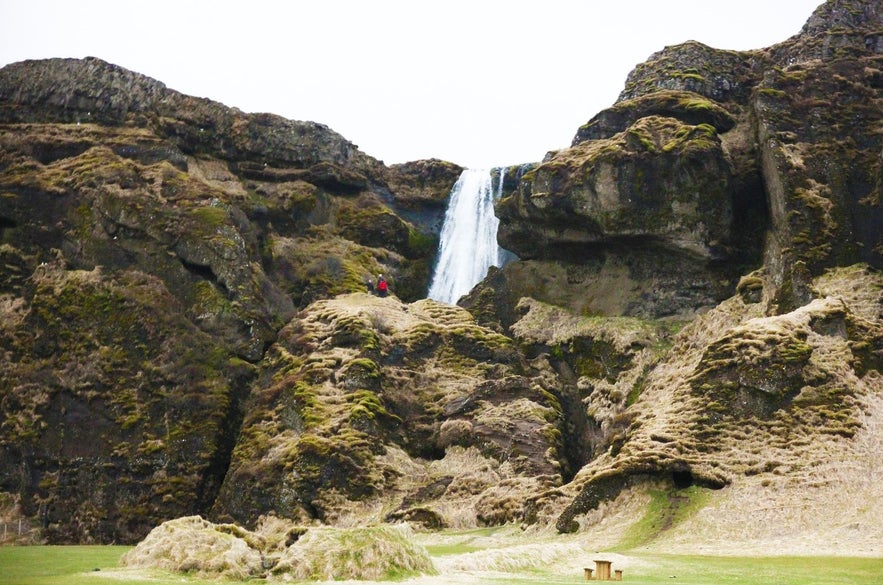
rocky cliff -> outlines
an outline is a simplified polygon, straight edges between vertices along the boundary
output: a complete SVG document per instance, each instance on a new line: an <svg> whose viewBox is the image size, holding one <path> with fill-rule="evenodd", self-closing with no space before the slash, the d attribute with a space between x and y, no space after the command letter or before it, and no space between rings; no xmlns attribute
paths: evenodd
<svg viewBox="0 0 883 585"><path fill-rule="evenodd" d="M437 159L387 167L323 125L243 112L173 91L157 81L95 59L22 62L0 70L0 365L0 513L27 519L37 539L52 542L134 542L163 520L194 514L254 526L267 515L340 525L406 520L430 528L518 523L567 531L590 529L649 486L662 486L677 501L700 494L707 506L685 531L711 538L767 539L774 529L797 538L836 494L850 494L835 525L883 535L880 486L875 485L883 415L883 255L881 198L881 15L876 2L833 0L821 5L798 35L766 50L733 53L690 42L661 50L631 72L619 100L577 130L572 146L505 173L499 240L520 258L491 274L455 307L423 299L448 191L462 169ZM380 298L365 293L365 281L381 272L391 280L395 296ZM764 502L765 523L734 526L752 497ZM797 518L788 515L796 500L813 513Z"/></svg>
<svg viewBox="0 0 883 585"><path fill-rule="evenodd" d="M244 414L242 408L267 352L299 309L318 299L365 290L366 281L383 272L403 300L422 298L443 212L443 196L456 179L457 167L437 160L387 168L326 127L264 114L246 114L211 101L182 95L147 77L93 59L22 62L0 70L0 219L3 309L1 489L16 495L22 512L52 540L132 541L166 517L211 509L224 479Z"/></svg>
<svg viewBox="0 0 883 585"><path fill-rule="evenodd" d="M728 487L728 498L759 486L781 485L783 475L804 487L841 464L869 456L864 440L879 441L876 405L881 397L880 270L883 265L883 212L881 198L881 12L877 2L831 1L821 5L798 35L764 51L723 51L692 42L663 49L633 70L617 102L579 128L570 148L548 154L499 204L500 242L522 258L490 276L463 301L482 323L510 328L517 338L528 337L550 347L553 366L571 370L591 424L601 427L599 451L564 488L538 496L526 507L526 517L554 517L558 530L573 531L586 523L587 514L635 485L666 476L676 486ZM677 329L664 353L638 358L654 346L643 340L612 353L601 336L580 331L585 314L609 323L626 316ZM798 497L819 507L832 494L857 488L851 480L835 472L827 489L801 491ZM539 327L532 315L546 304L570 309L557 330ZM879 532L881 528L852 501L849 512L861 528ZM765 519L787 534L794 521L774 512ZM591 356L620 370L590 371ZM759 539L772 531L757 525L746 532ZM861 497L870 497L876 490L859 479ZM873 473L876 464L858 463L861 473ZM785 496L773 505L791 506Z"/></svg>

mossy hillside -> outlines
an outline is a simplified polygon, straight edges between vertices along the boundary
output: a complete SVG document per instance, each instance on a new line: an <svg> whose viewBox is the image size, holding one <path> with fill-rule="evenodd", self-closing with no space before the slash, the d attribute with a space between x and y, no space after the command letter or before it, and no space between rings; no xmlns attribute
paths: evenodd
<svg viewBox="0 0 883 585"><path fill-rule="evenodd" d="M370 276L375 281L378 274L384 274L386 279L395 278L395 293L406 301L413 301L423 297L430 277L431 266L438 244L438 238L423 228L401 218L375 195L366 193L355 199L342 199L335 205L331 222L335 227L335 232L344 238L368 249L399 255L401 259L393 266L381 267Z"/></svg>
<svg viewBox="0 0 883 585"><path fill-rule="evenodd" d="M250 374L249 368L192 326L159 280L134 272L113 277L96 270L89 272L65 271L56 266L46 267L35 278L26 319L31 334L16 337L13 353L6 357L2 443L7 456L33 467L34 473L27 482L4 473L3 483L23 495L25 508L32 512L39 506L47 511L45 537L60 542L83 538L131 540L142 537L151 524L169 515L180 514L211 500L220 480L215 464L225 440L225 426L235 419L238 401ZM89 482L88 492L103 502L104 514L96 515L92 500L82 498L83 482Z"/></svg>
<svg viewBox="0 0 883 585"><path fill-rule="evenodd" d="M118 154L145 164L166 160L174 161L177 167L184 156L148 130L143 128L120 126L105 126L95 123L70 124L32 123L8 124L0 124L0 144L3 150L10 153L17 153L33 159L44 165L48 165L56 161L77 156L96 145L100 144L109 148Z"/></svg>
<svg viewBox="0 0 883 585"><path fill-rule="evenodd" d="M528 298L523 298L518 307L524 315L511 329L518 342L533 348L525 350L529 355L544 350L551 358L567 363L576 376L615 383L622 373L634 367L637 355L646 350L660 357L670 345L670 330L677 323L646 320L630 317L576 316L561 308Z"/></svg>
<svg viewBox="0 0 883 585"><path fill-rule="evenodd" d="M243 205L243 209L255 223L266 225L266 230L288 235L304 232L310 226L322 223L327 220L330 204L330 196L318 187L303 180L278 183L248 183L254 189L249 192L249 204Z"/></svg>
<svg viewBox="0 0 883 585"><path fill-rule="evenodd" d="M698 262L696 256L690 253L660 247L651 242L635 239L605 246L571 249L563 258L527 260L509 263L474 289L465 306L476 312L483 321L509 327L521 317L518 307L521 298L528 297L549 305L560 307L576 315L603 317L626 317L652 321L664 319L676 322L692 319L696 311L713 306L730 296L738 281L738 275L729 267ZM476 299L486 303L479 307L475 303Z"/></svg>
<svg viewBox="0 0 883 585"><path fill-rule="evenodd" d="M334 213L335 217L334 222L341 236L358 244L375 248L386 248L410 258L425 256L434 251L432 244L435 238L421 235L418 229L398 216L381 202L380 198L372 194L364 194L356 199L340 199Z"/></svg>
<svg viewBox="0 0 883 585"><path fill-rule="evenodd" d="M243 521L253 522L256 517L255 511L271 509L289 517L314 516L333 522L332 511L316 506L321 491L337 491L347 498L358 500L372 496L384 489L385 481L374 459L384 451L383 444L390 434L395 434L402 420L387 410L381 391L382 372L370 356L377 356L378 340L371 321L356 316L342 317L320 311L313 319L297 320L284 329L265 366L264 382L249 404L240 439L233 456L233 464L220 500L222 509Z"/></svg>
<svg viewBox="0 0 883 585"><path fill-rule="evenodd" d="M428 469L408 478L388 466L391 452L410 459L408 465L421 468L420 458L437 459L460 443L441 431L447 420L470 427L470 444L497 467L507 460L513 468L546 475L554 472L561 439L556 431L558 406L553 395L534 387L521 375L522 367L511 339L476 325L466 311L427 300L404 306L395 297L379 298L359 292L312 304L282 332L249 403L240 439L216 511L246 522L255 522L256 515L271 509L289 517L318 518L333 524L354 508L369 508L376 500L393 509L401 504L401 492L420 491L422 483L434 481ZM477 498L489 485L481 481L452 494L451 498ZM468 522L477 523L477 516L468 519L468 509L457 512ZM439 526L455 522L442 513Z"/></svg>
<svg viewBox="0 0 883 585"><path fill-rule="evenodd" d="M371 162L354 150L325 162L327 144L275 149L265 161L247 158L269 144L281 145L294 134L307 141L321 137L319 126L288 124L271 116L244 119L207 101L171 95L153 119L141 109L110 115L116 128L59 123L18 132L19 126L3 132L2 193L11 206L0 224L29 275L44 260L79 274L99 274L128 284L128 274L140 274L166 293L155 295L155 312L173 312L194 335L209 335L215 344L208 350L197 342L178 352L181 359L158 370L125 368L135 354L118 348L127 326L144 346L141 360L159 359L176 346L160 335L154 321L104 309L119 300L99 298L87 306L109 324L95 329L111 337L103 343L48 318L58 307L44 302L47 330L35 343L11 329L2 334L15 347L33 345L50 372L54 353L83 365L90 350L119 370L94 376L115 390L111 399L89 389L90 407L112 413L113 425L96 422L116 460L77 477L98 487L76 513L86 528L102 520L97 512L108 497L127 513L109 518L103 532L91 531L89 538L128 540L143 524L116 528L116 518L140 517L145 523L157 520L156 500L168 509L207 510L238 431L240 393L222 402L223 382L200 384L203 365L223 372L239 393L252 374L244 359L261 362L271 341L291 314L292 305L364 288L365 279L383 273L391 281L394 293L410 299L423 296L434 241L418 208L410 211L414 224L387 217L389 194ZM444 398L470 393L477 384L521 367L515 346L505 338L438 310L439 321L428 328L424 369L419 362L405 367L409 329L386 323L384 313L341 315L331 327L297 337L305 345L267 354L270 365L250 396L256 405L280 395L283 408L267 410L266 422L253 415L243 430L242 458L260 454L256 463L233 467L258 488L230 492L228 513L248 518L253 509L278 509L287 514L336 521L342 508L374 497L391 484L403 492L411 489L412 478L400 473L391 451L437 457L443 454L436 440ZM217 430L215 441L181 437L172 423L170 436L151 426L167 410L197 412L200 398L225 410L224 418L194 417L193 428ZM340 227L350 219L357 228L392 221L396 237L378 239L402 242L407 254L358 244L338 235ZM150 466L168 455L171 445L203 455L216 447L203 475L178 476L178 458L159 470ZM548 408L528 405L513 397L512 414L525 419L525 437L536 431L554 439ZM39 480L45 493L68 491L79 464L62 464ZM508 438L508 421L498 402L483 422L488 444ZM24 297L3 301L5 325L21 324L32 307ZM44 390L34 381L21 408L23 415L42 416ZM77 62L64 62L69 72L47 95L61 97L81 75ZM545 471L554 472L554 454L516 453L499 446L495 451L530 458ZM499 476L494 473L457 491L474 499ZM139 87L136 76L89 60L91 71L108 71ZM80 450L81 428L52 443ZM88 379L94 370L69 366L62 378ZM52 119L60 113L28 106L27 117ZM93 325L84 315L63 313L79 328ZM87 420L73 402L65 405L70 419ZM309 494L327 478L343 487ZM193 392L180 392L172 380L191 379ZM53 539L78 539L77 534L54 528ZM26 75L19 80L32 89L44 79ZM82 90L97 106L105 102L88 87ZM485 466L502 468L501 460L479 457ZM54 63L32 64L57 74ZM56 510L75 508L59 499ZM316 356L303 350L315 341ZM416 429L413 438L404 435L407 426ZM130 460L140 475L126 472ZM413 387L429 389L415 398ZM363 237L356 228L348 237Z"/></svg>
<svg viewBox="0 0 883 585"><path fill-rule="evenodd" d="M575 222L558 187L579 183L563 174L546 197L538 191L534 202L562 216L524 235L524 258L561 254L532 272L507 268L506 275L538 275L524 282L532 297L588 315L702 316L675 337L673 351L656 360L670 340L630 349L632 361L623 368L607 340L558 345L559 358L595 351L600 359L569 363L550 354L521 361L517 347L475 337L468 322L430 305L410 305L407 312L432 312L445 323L411 323L399 313L329 311L324 324L285 332L285 341L253 395L277 386L284 403L270 425L254 424L256 465L297 461L289 436L309 435L312 452L337 457L321 427L330 404L339 429L362 463L362 443L382 443L384 452L370 455L384 482L382 492L356 500L328 489L303 506L284 471L254 476L285 487L263 490L260 506L340 523L385 516L387 510L441 524L517 521L518 504L545 485L539 518L551 518L583 487L611 478L596 494L612 494L629 480L676 475L682 481L730 487L715 503L755 489L759 498L808 486L797 502L841 502L862 493L871 513L878 493L865 489L864 478L880 475L857 446L877 444L873 421L880 411L874 393L879 363L879 308L856 310L856 301L878 307L853 290L845 307L816 305L806 314L798 312L818 296L844 297L842 281L867 282L862 272L831 277L824 294L812 279L831 263L846 263L876 247L875 209L879 144L873 110L881 80L875 50L879 35L848 32L855 20L880 20L868 1L856 0L847 19L832 5L827 31L817 36L819 63L787 50L795 44L737 56L749 69L719 76L714 61L733 57L692 43L662 52L644 71L656 87L686 89L680 116L663 115L684 126L662 135L646 115L617 128L635 171L619 175L612 158L603 185L622 182L648 189L660 177L639 168L641 157L664 157L695 146L696 155L718 136L720 153L732 167L729 190L734 201L751 194L755 208L764 208L767 193L774 218L764 270L735 297L711 312L707 309L731 293L739 274L760 266L760 254L738 256L745 267L717 273L707 268L763 234L764 218L734 211L732 225L753 225L734 239L665 240L645 230L598 239L598 222ZM64 66L25 64L3 69L18 101L0 104L4 120L59 116L72 121L84 105L109 108L95 118L142 125L169 148L167 157L102 150L82 133L57 141L41 129L39 150L29 151L12 130L3 135L4 208L0 231L22 259L16 283L27 284L34 268L57 257L74 269L105 265L110 274L133 268L161 277L178 299L204 332L241 339L226 316L241 310L248 290L272 291L259 276L274 271L274 245L327 234L340 241L336 212L372 192L383 202L396 201L366 158L316 125L289 123L272 116L244 116L209 102L155 92L147 100L132 75L111 71L134 91L97 92L94 79L73 93L74 81L84 78L75 61ZM576 461L574 486L556 485L555 467L524 447L537 434L536 448L548 447L548 460L562 462L559 445L573 438L558 413L577 412L576 402L591 416L622 407L610 420L611 439L581 473L574 448L559 468ZM195 242L150 220L170 198L201 237ZM395 279L394 292L415 291L401 275L415 275L415 261L395 254L381 271ZM703 99L726 108L739 124L726 133L710 119L688 119L686 115L711 109ZM773 62L779 63L788 88L779 90L776 76L749 101L747 94ZM21 297L0 299L9 323L23 323L29 307ZM728 361L734 351L775 373L767 381ZM63 466L42 480L44 490L61 490L72 468ZM788 529L762 510L752 529ZM2 346L17 347L25 336L5 323ZM592 399L568 403L560 389L570 383ZM271 193L292 196L290 216L275 210ZM515 470L550 470L549 481L512 476ZM839 207L838 192L865 203L846 214ZM729 509L725 521L755 509L753 498ZM67 189L61 168L75 170L82 190ZM273 335L254 337L254 356L264 356ZM130 408L126 430L138 429L143 414ZM256 321L271 333L288 319ZM144 453L162 452L161 441L144 441ZM818 515L826 526L850 514ZM118 401L128 405L138 395L125 388ZM793 509L783 497L764 510ZM696 176L717 174L717 169L695 165ZM223 271L248 257L249 270ZM271 441L276 418L286 439ZM782 352L762 342L769 336L782 341ZM809 71L826 66L830 84ZM869 108L851 109L850 91ZM513 311L521 289L506 290ZM155 116L146 104L165 94ZM784 124L782 133L769 132L769 119ZM689 381L695 375L711 384L695 389ZM257 285L245 290L235 284L237 277ZM402 421L397 431L380 410ZM88 59L92 71L113 69ZM534 217L523 216L520 228L531 228ZM705 294L714 281L726 292ZM172 485L158 473L153 485ZM341 469L352 469L352 461L336 460ZM788 317L768 324L749 320ZM825 109L849 111L843 119ZM427 220L413 211L408 222ZM308 474L322 468L307 461ZM516 321L511 314L498 333ZM758 394L765 402L741 400ZM701 517L681 524L696 527ZM242 332L253 323L241 318Z"/></svg>
<svg viewBox="0 0 883 585"><path fill-rule="evenodd" d="M305 307L313 301L341 294L367 291L368 280L376 281L378 274L384 274L390 284L393 294L398 294L398 273L405 262L402 257L382 248L369 248L330 234L323 228L313 228L306 237L293 239L280 237L274 237L270 243L271 268L270 275L293 300L297 306Z"/></svg>
<svg viewBox="0 0 883 585"><path fill-rule="evenodd" d="M877 326L849 308L857 296L847 288L827 287L829 295L786 315L749 321L711 345L703 359L704 367L693 380L694 388L708 393L709 421L726 423L725 418L749 415L756 421L779 418L759 426L782 430L783 424L795 434L814 433L851 438L858 427L857 401L864 387L861 383L844 383L853 375L865 376L862 348L879 343ZM865 274L872 290L877 278ZM846 271L857 273L855 267Z"/></svg>
<svg viewBox="0 0 883 585"><path fill-rule="evenodd" d="M524 316L512 326L513 335L521 344L526 354L547 360L561 376L560 401L568 406L561 411L566 417L566 434L563 438L563 447L569 450L570 464L578 466L611 449L618 449L631 417L627 409L642 395L648 372L662 360L671 346L673 333L681 324L677 322L648 320L625 317L577 316L559 307L524 297L518 307Z"/></svg>
<svg viewBox="0 0 883 585"><path fill-rule="evenodd" d="M813 282L813 292L820 297L835 296L843 299L846 310L833 311L830 315L815 319L811 324L812 331L845 337L852 359L848 361L858 376L865 377L881 370L881 349L883 343L878 310L880 296L883 292L883 283L878 272L863 264L828 270Z"/></svg>
<svg viewBox="0 0 883 585"><path fill-rule="evenodd" d="M623 317L575 316L560 307L533 300L525 297L518 306L524 316L513 327L513 332L521 342L540 343L552 346L564 344L580 337L588 337L601 340L611 345L614 350L622 355L634 347L651 345L657 337L655 323L635 318Z"/></svg>
<svg viewBox="0 0 883 585"><path fill-rule="evenodd" d="M73 204L74 213L67 219L83 256L79 263L115 265L135 261L144 271L163 273L170 288L186 303L199 296L179 267L162 258L163 252L172 251L190 271L217 281L235 309L201 320L213 332L233 325L232 320L256 320L277 329L277 314L286 315L285 303L260 272L271 267L273 256L267 253L274 240L305 236L313 226L325 225L323 236L333 240L339 219L347 236L378 246L374 257L387 258L392 250L401 249L410 259L398 258L369 268L366 274L384 273L399 282L398 291L409 299L423 294L435 241L420 229L401 220L369 191L354 198L349 191L341 194L305 181L314 175L300 172L298 180L278 182L274 175L248 180L250 165L217 161L208 152L186 160L173 144L167 143L144 128L121 127L115 130L96 125L86 134L77 125L27 125L24 135L5 133L9 154L18 162L5 175L15 187L86 199ZM75 141L77 148L60 149L69 156L41 155L46 164L28 161L34 152L28 141ZM145 157L130 141L149 141L154 153L167 152L167 159ZM318 287L307 283L314 291L309 296L360 290L352 287ZM259 336L244 353L265 343L266 328ZM207 315L203 307L193 307L192 315ZM290 296L297 298L304 295L299 289ZM366 209L377 215L360 216ZM243 262L253 265L244 270Z"/></svg>
<svg viewBox="0 0 883 585"><path fill-rule="evenodd" d="M865 403L875 394L876 374L868 374L854 350L857 341L877 339L876 327L864 320L879 306L879 298L873 300L880 276L860 266L833 271L812 285L827 296L780 316L764 316L761 303L746 304L737 296L680 330L667 357L646 371L641 396L626 411L629 416L621 447L591 462L578 474L572 486L585 485L585 497L577 497L559 518L559 529L574 529L573 521L601 500L591 496L606 486L617 494L636 473L678 478L696 485L716 487L727 485L739 492L752 481L772 486L778 477L800 478L794 486L797 491L812 483L815 470L837 452L860 461L862 446L853 441L863 429ZM849 332L849 321L860 321L866 324ZM764 497L773 500L787 495L768 492ZM869 286L848 284L860 276ZM814 494L799 497L828 497L810 490ZM834 483L849 480L838 475Z"/></svg>
<svg viewBox="0 0 883 585"><path fill-rule="evenodd" d="M710 408L763 418L789 402L804 385L803 371L812 356L812 348L806 341L809 331L784 327L779 322L768 320L764 322L747 323L744 327L733 329L725 336L711 344L706 350L702 360L705 369L694 378L694 387L700 392L709 392ZM720 405L715 399L724 403Z"/></svg>
<svg viewBox="0 0 883 585"><path fill-rule="evenodd" d="M710 494L708 489L694 486L679 489L674 485L667 483L661 483L654 486L650 485L646 486L650 496L650 500L646 507L643 517L637 522L631 525L617 546L626 549L632 549L656 540L663 540L666 533L689 518L704 506L707 502Z"/></svg>
<svg viewBox="0 0 883 585"><path fill-rule="evenodd" d="M268 114L246 114L213 101L184 95L167 88L160 82L92 57L84 59L56 59L23 61L3 70L4 87L17 88L14 94L4 92L3 122L50 122L65 123L92 122L110 126L134 126L147 129L185 152L210 155L221 158L235 158L262 161L274 166L311 167L322 164L356 167L351 171L372 171L378 162L358 151L356 147L323 125L312 122L299 122Z"/></svg>
<svg viewBox="0 0 883 585"><path fill-rule="evenodd" d="M79 154L54 161L34 173L39 191L51 189L63 196L53 205L40 210L42 214L55 215L45 221L65 227L66 244L55 244L72 256L69 260L78 265L134 266L148 273L160 275L181 302L191 306L190 314L209 331L222 334L245 357L256 359L255 348L262 346L271 326L290 309L290 304L277 293L254 262L241 263L235 260L254 260L257 255L257 239L236 208L223 203L224 192L192 178L165 160L147 166L120 156L105 146L93 146ZM206 298L205 280L225 296L228 303L220 313L210 313L221 302L199 307L199 302ZM253 338L244 335L242 323L249 320L262 323L264 327L252 327ZM42 247L53 242L39 242Z"/></svg>
<svg viewBox="0 0 883 585"><path fill-rule="evenodd" d="M185 158L174 139L137 125L107 127L96 124L27 124L2 131L5 164L2 177L19 210L9 220L18 226L34 220L29 206L38 205L48 224L65 227L65 237L74 241L66 250L76 266L131 266L162 277L169 288L189 309L188 313L205 331L223 338L246 359L257 360L274 332L291 314L291 303L265 273L274 273L296 301L363 289L366 277L384 273L404 298L418 298L424 292L435 241L420 229L399 219L368 190L363 176L359 194L340 186L345 168L295 169L216 159L216 152L190 152ZM354 267L340 270L341 260L348 261L348 249L335 259L318 240L326 266L311 261L293 267L307 274L288 275L290 264L274 272L273 245L292 237L335 240L338 220L342 221L348 236L362 240L365 234L374 234L372 245ZM27 253L42 253L49 248L64 248L61 234L28 243ZM186 102L210 117L212 104ZM15 238L33 238L34 230L16 230ZM399 247L411 258L401 257L389 250ZM378 216L360 217L363 207ZM395 237L382 233L388 223ZM271 128L277 120L267 120L263 128ZM51 205L41 204L38 198L50 199Z"/></svg>
<svg viewBox="0 0 883 585"><path fill-rule="evenodd" d="M208 331L228 339L248 359L256 359L275 327L280 327L291 306L266 278L257 259L266 255L258 245L282 239L261 234L266 217L253 210L260 206L270 209L273 199L261 204L261 192L274 192L256 185L253 194L243 197L244 190L230 179L210 185L163 162L147 166L120 156L106 147L91 146L78 155L57 160L36 175L41 178L32 187L64 193L78 192L89 200L77 205L70 219L70 234L76 234L83 262L115 265L133 263L151 273L160 273L179 299L191 306L189 314ZM402 281L401 293L413 296L427 276L428 262L420 258L412 263L395 257L392 265L362 261L357 277L353 269L341 280L336 258L328 258L327 270L314 263L307 267L309 279L298 278L291 296L298 299L306 287L311 298L363 289L366 275L386 273L390 279ZM292 220L295 229L331 219L327 214ZM414 230L408 230L405 239L424 252L429 248ZM250 226L237 206L243 206L259 220L257 226ZM325 283L316 278L329 271L334 283ZM373 253L374 257L387 258L389 251L382 248ZM203 177L210 161L202 161L199 176ZM244 322L259 322L260 327L245 327ZM306 182L298 190L309 195ZM241 339L246 329L251 333L247 339ZM292 203L292 214L301 210ZM272 255L260 260L272 263ZM397 280L395 273L401 271L403 276ZM63 135L68 129L55 129ZM120 131L122 141L126 131Z"/></svg>

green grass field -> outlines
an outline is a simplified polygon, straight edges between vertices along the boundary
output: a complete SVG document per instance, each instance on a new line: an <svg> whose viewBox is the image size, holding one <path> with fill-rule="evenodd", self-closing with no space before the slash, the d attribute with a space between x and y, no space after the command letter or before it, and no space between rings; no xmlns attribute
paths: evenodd
<svg viewBox="0 0 883 585"><path fill-rule="evenodd" d="M671 585L878 585L883 582L883 558L778 557L754 558L634 554L624 553L637 561L636 566L625 572L623 582L638 585L666 584ZM114 546L25 546L21 547L0 547L0 585L164 585L233 583L229 581L208 580L168 573L122 570L117 567L118 558L129 548ZM586 583L581 574L555 575L539 571L527 571L502 577L499 573L462 575L451 575L450 583L523 584L569 584ZM427 583L445 583L445 576L427 578Z"/></svg>

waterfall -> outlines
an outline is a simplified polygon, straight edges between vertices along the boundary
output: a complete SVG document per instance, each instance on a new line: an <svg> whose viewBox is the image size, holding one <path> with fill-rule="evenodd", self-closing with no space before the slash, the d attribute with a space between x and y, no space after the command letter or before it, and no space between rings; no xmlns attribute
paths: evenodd
<svg viewBox="0 0 883 585"><path fill-rule="evenodd" d="M499 221L494 214L493 201L501 196L504 172L501 167L498 188L494 193L492 170L467 169L463 171L452 189L440 237L438 259L427 297L454 305L460 297L466 294L485 277L490 266L502 266L507 257L506 252L498 246L496 237Z"/></svg>

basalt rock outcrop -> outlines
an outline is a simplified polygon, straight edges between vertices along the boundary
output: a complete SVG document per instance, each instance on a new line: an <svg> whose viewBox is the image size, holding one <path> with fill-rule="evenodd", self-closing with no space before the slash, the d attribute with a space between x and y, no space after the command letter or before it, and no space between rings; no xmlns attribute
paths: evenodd
<svg viewBox="0 0 883 585"><path fill-rule="evenodd" d="M132 542L165 518L210 510L223 481L242 419L242 405L268 348L301 306L336 294L365 290L365 281L382 272L404 300L422 297L439 228L421 221L422 200L408 204L412 220L399 215L394 179L404 172L384 166L326 127L265 114L247 114L212 101L183 95L152 79L93 58L21 62L0 70L0 239L2 298L0 409L0 490L13 494L19 511L52 542ZM427 160L408 176L426 174L425 189L439 191L448 175L434 171L451 165Z"/></svg>
<svg viewBox="0 0 883 585"><path fill-rule="evenodd" d="M799 35L770 49L745 52L723 51L692 42L663 49L635 68L617 102L579 129L570 148L551 153L499 204L500 243L533 266L509 267L516 291L561 304L565 300L597 314L675 315L714 305L728 296L742 274L765 263L783 311L806 303L808 280L830 266L864 262L879 269L883 264L883 214L880 202L880 92L879 7L870 2L828 2L819 8ZM591 275L605 270L617 276L619 301L612 306L604 294L597 295L598 279L577 274L581 266L592 266ZM542 277L525 279L515 271L548 274L555 284L548 291L522 290L526 282L543 290Z"/></svg>
<svg viewBox="0 0 883 585"><path fill-rule="evenodd" d="M161 83L96 59L22 62L0 70L0 511L20 516L46 542L135 542L164 520L196 514L256 530L265 522L344 525L406 521L427 529L518 523L573 531L593 527L621 501L638 501L649 485L680 500L718 489L685 531L726 541L725 526L752 511L753 522L737 533L759 542L806 530L806 522L883 536L878 447L883 439L883 307L880 134L883 60L880 9L874 1L832 0L818 8L799 35L768 49L735 53L691 42L661 50L633 70L618 101L577 130L572 146L503 173L499 242L520 258L495 270L456 307L424 299L448 193L462 168L436 159L386 167L322 124L247 113L170 90ZM366 280L383 273L395 293L385 299L365 293ZM858 503L832 518L827 510L845 494Z"/></svg>
<svg viewBox="0 0 883 585"><path fill-rule="evenodd" d="M654 54L630 74L618 102L579 129L570 148L551 153L499 203L500 243L523 259L494 272L462 302L483 322L523 338L539 302L571 311L570 323L546 337L553 366L569 367L599 359L613 365L598 334L574 333L582 315L639 317L653 323L686 324L663 357L635 361L635 352L655 347L645 342L615 354L627 358L611 380L590 373L577 377L577 398L588 406L613 397L601 442L607 450L583 467L572 482L529 503L525 517L538 518L564 500L569 502L556 520L559 531L577 530L587 513L638 483L664 478L676 485L726 486L743 481L746 475L791 473L807 479L806 461L829 465L828 454L842 449L850 461L864 456L851 440L861 433L864 410L880 395L879 371L865 360L880 353L879 269L883 266L883 212L881 208L881 159L880 8L874 1L829 1L816 11L799 35L765 51L725 52L692 41Z"/></svg>

